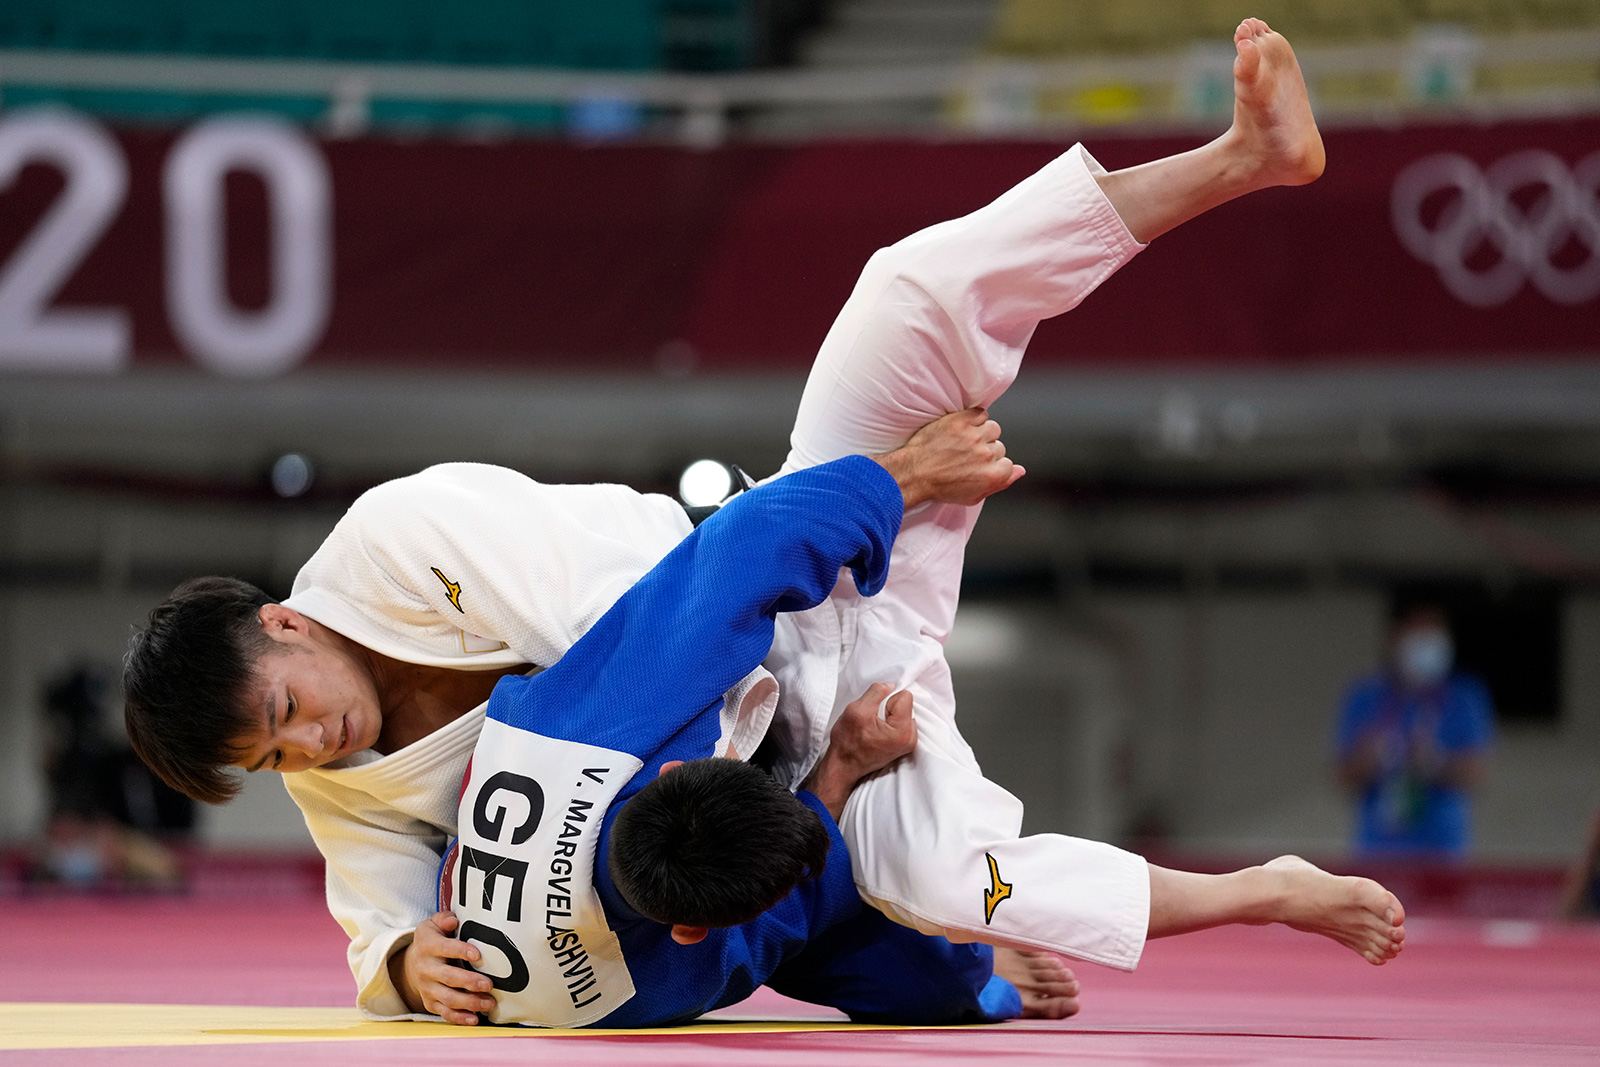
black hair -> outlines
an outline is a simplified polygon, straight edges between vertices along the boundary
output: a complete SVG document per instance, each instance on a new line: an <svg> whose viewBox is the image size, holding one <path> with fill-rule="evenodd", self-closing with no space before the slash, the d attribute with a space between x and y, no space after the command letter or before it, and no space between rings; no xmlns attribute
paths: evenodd
<svg viewBox="0 0 1600 1067"><path fill-rule="evenodd" d="M138 756L168 785L192 798L217 805L233 798L241 782L224 769L243 754L238 742L245 725L242 707L255 676L256 662L271 646L258 621L259 608L275 601L261 589L243 580L204 576L183 583L151 612L146 628L133 631L124 660L125 721L129 738Z"/></svg>
<svg viewBox="0 0 1600 1067"><path fill-rule="evenodd" d="M800 882L822 875L831 839L818 814L776 783L760 768L732 759L714 758L691 761L660 776L624 804L611 830L608 862L612 879L627 902L643 916L664 924L716 928L748 923L784 898Z"/></svg>

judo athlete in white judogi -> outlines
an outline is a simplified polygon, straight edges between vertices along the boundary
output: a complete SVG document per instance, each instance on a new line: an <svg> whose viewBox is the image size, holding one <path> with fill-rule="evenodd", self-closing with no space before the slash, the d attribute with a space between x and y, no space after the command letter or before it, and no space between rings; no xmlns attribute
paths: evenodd
<svg viewBox="0 0 1600 1067"><path fill-rule="evenodd" d="M484 718L435 697L462 670L494 674L552 663L692 527L676 503L614 486L542 486L500 468L449 464L377 488L360 499L298 576L290 599L260 608L261 629L276 645L324 657L263 656L254 695L269 717L241 738L236 766L281 768L328 863L329 907L348 932L361 1009L381 1019L434 1011L461 1023L488 1009L487 984L445 964L478 952L447 937L454 921L427 919L438 858L454 827L456 790ZM774 772L792 788L817 760L838 711L876 683L912 693L920 737L915 755L852 794L841 821L861 897L901 923L952 939L1043 949L1130 970L1150 938L1231 922L1280 922L1332 936L1378 964L1400 951L1402 910L1376 883L1333 877L1292 858L1220 877L1165 871L1113 846L1056 835L1019 838L1021 804L984 777L959 731L942 645L953 624L963 552L981 498L1003 481L971 496L909 508L883 595L869 604L845 584L815 609L781 617L767 664L727 693L718 752L746 756L767 736L779 752ZM921 231L874 255L822 346L802 399L783 474L841 457L899 450L927 423L987 437L995 463L1009 464L981 412L1010 386L1037 322L1071 309L1159 233L1252 189L1311 181L1322 171L1322 150L1292 51L1261 22L1248 19L1237 33L1235 126L1198 150L1108 175L1079 145L974 214ZM130 735L157 770L135 722L130 688ZM384 694L407 687L403 708Z"/></svg>

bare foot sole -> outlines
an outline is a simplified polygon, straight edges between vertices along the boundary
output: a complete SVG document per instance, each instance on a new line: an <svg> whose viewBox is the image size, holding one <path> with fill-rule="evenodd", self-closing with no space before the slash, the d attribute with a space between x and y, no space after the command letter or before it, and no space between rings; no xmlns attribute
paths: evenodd
<svg viewBox="0 0 1600 1067"><path fill-rule="evenodd" d="M996 974L1009 981L1017 988L1023 1002L1023 1018L1066 1019L1078 1012L1080 986L1073 973L1058 956L1047 952L996 947L994 951L994 969Z"/></svg>
<svg viewBox="0 0 1600 1067"><path fill-rule="evenodd" d="M1282 902L1277 920L1295 929L1327 936L1360 954L1371 963L1379 966L1401 953L1405 936L1403 907L1394 895L1370 879L1333 875L1296 856L1281 856L1263 866L1280 877Z"/></svg>
<svg viewBox="0 0 1600 1067"><path fill-rule="evenodd" d="M1234 134L1241 138L1259 169L1259 187L1305 184L1315 180L1325 169L1325 151L1313 116L1303 76L1289 42L1260 19L1245 19L1236 30Z"/></svg>

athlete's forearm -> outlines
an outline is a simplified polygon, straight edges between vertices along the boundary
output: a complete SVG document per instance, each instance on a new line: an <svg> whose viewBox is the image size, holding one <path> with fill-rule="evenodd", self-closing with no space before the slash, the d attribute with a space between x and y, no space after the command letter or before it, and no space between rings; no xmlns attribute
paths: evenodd
<svg viewBox="0 0 1600 1067"><path fill-rule="evenodd" d="M841 819L845 804L858 780L832 760L828 760L825 756L801 784L800 791L809 792L819 800L836 822Z"/></svg>

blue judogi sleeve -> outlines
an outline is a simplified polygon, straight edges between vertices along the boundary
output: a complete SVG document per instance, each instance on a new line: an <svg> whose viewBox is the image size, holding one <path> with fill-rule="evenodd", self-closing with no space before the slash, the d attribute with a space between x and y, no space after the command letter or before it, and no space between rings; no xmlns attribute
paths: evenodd
<svg viewBox="0 0 1600 1067"><path fill-rule="evenodd" d="M765 658L773 639L776 612L800 611L823 602L835 586L840 568L848 565L863 596L881 590L903 512L903 496L893 477L872 459L854 456L792 474L739 496L704 522L619 600L561 660L537 676L503 678L490 701L488 716L515 728L633 754L647 763L618 799L627 797L657 773L651 759L683 730L673 758L709 757L717 736L717 716L722 694Z"/></svg>

